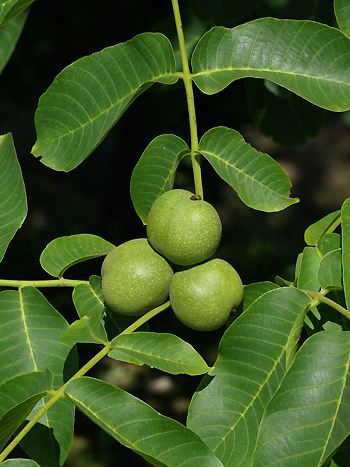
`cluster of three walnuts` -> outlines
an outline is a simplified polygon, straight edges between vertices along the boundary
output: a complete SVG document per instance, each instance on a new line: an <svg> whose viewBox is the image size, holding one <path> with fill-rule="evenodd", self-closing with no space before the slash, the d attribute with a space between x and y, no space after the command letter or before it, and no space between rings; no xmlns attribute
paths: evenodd
<svg viewBox="0 0 350 467"><path fill-rule="evenodd" d="M218 213L212 205L198 198L188 191L175 189L163 194L156 200L151 209L147 221L147 237L128 241L113 249L106 257L102 266L102 291L105 302L109 309L122 315L133 316L142 315L166 301L169 295L172 308L179 320L189 327L197 330L208 331L221 327L227 320L232 309L239 305L243 296L243 287L241 279L235 269L226 261L219 259L206 260L215 253L220 242L222 227ZM175 273L167 260L175 265L182 266L181 270Z"/></svg>

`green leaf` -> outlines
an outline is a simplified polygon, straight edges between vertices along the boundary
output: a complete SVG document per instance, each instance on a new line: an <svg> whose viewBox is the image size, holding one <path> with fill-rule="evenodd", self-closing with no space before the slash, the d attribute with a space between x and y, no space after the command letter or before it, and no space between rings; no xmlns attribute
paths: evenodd
<svg viewBox="0 0 350 467"><path fill-rule="evenodd" d="M189 464L189 459L192 467L219 467L223 465L209 450L198 436L178 422L162 415L142 401L122 390L106 383L92 378L82 377L67 384L66 393L84 414L122 444L131 449L156 465L181 467Z"/></svg>
<svg viewBox="0 0 350 467"><path fill-rule="evenodd" d="M271 290L279 288L279 286L273 283L268 281L260 282L250 284L244 287L243 306L243 310L245 310L253 303L262 295Z"/></svg>
<svg viewBox="0 0 350 467"><path fill-rule="evenodd" d="M350 49L348 39L337 29L311 21L282 20L271 18L262 18L231 29L220 27L213 28L202 37L193 53L192 62L195 83L205 94L213 94L222 90L235 80L246 77L250 77L267 79L293 92L316 105L334 111L350 110Z"/></svg>
<svg viewBox="0 0 350 467"><path fill-rule="evenodd" d="M1 0L0 3L0 24L2 24L9 13L10 11L15 5L19 0Z"/></svg>
<svg viewBox="0 0 350 467"><path fill-rule="evenodd" d="M27 18L27 13L25 12L0 27L0 74L6 65L12 54L15 48L17 42L24 26Z"/></svg>
<svg viewBox="0 0 350 467"><path fill-rule="evenodd" d="M76 354L72 349L72 345L61 342L61 337L68 325L64 318L56 311L38 290L30 287L25 287L17 291L5 291L0 293L0 381L4 382L22 374L47 369L53 373L53 383L55 388L60 387L76 368L74 358ZM73 434L74 406L69 401L63 400L57 403L35 426L24 439L21 444L27 453L33 457L32 453L38 455L52 451L58 454L57 462L63 463L69 451ZM56 458L52 457L50 467L55 465ZM40 401L35 410L44 402ZM16 359L12 360L15 354Z"/></svg>
<svg viewBox="0 0 350 467"><path fill-rule="evenodd" d="M10 242L23 223L27 213L27 205L25 189L20 166L18 162L12 136L9 132L8 134L0 137L0 263L3 258Z"/></svg>
<svg viewBox="0 0 350 467"><path fill-rule="evenodd" d="M0 386L0 450L2 449L13 434L21 425L26 419L36 404L52 387L52 375L47 371L45 372L34 372L18 376L6 382Z"/></svg>
<svg viewBox="0 0 350 467"><path fill-rule="evenodd" d="M73 291L73 301L76 309L79 315L80 319L71 324L67 330L63 333L63 339L68 342L95 343L106 343L108 339L104 324L103 318L106 309L103 300L101 288L101 278L98 276L91 276L88 284L81 284L75 287Z"/></svg>
<svg viewBox="0 0 350 467"><path fill-rule="evenodd" d="M328 234L324 234L317 243L317 249L321 256L325 256L328 253L335 250L340 248L341 246L341 238L339 234L335 233L330 233Z"/></svg>
<svg viewBox="0 0 350 467"><path fill-rule="evenodd" d="M114 248L114 245L98 236L87 234L78 234L57 238L50 242L43 251L40 257L40 263L43 269L51 275L55 277L62 277L65 271L72 266L84 261L106 255Z"/></svg>
<svg viewBox="0 0 350 467"><path fill-rule="evenodd" d="M177 136L169 134L159 136L151 141L144 151L132 174L130 188L131 197L135 210L145 225L151 207L155 200L163 193L173 188L175 174L179 163L189 149L187 143Z"/></svg>
<svg viewBox="0 0 350 467"><path fill-rule="evenodd" d="M350 309L350 197L342 204L341 214L342 236L342 255L343 277L343 283L347 309Z"/></svg>
<svg viewBox="0 0 350 467"><path fill-rule="evenodd" d="M237 131L224 127L216 127L206 132L201 139L199 145L199 150L210 163L221 178L227 182L237 193L243 202L249 207L268 212L279 211L297 202L297 198L289 198L291 183L286 173L279 164L266 154L258 151L249 145Z"/></svg>
<svg viewBox="0 0 350 467"><path fill-rule="evenodd" d="M75 406L70 400L60 400L41 418L20 443L20 447L26 452L26 454L34 459L39 463L40 467L59 467L63 465L67 457L71 447L74 433ZM48 396L40 401L32 413L32 417L40 407L41 408L44 402L47 402Z"/></svg>
<svg viewBox="0 0 350 467"><path fill-rule="evenodd" d="M188 426L198 434L225 466L245 466L252 465L252 458L260 423L266 407L282 380L295 352L296 338L300 331L304 317L305 309L310 302L309 298L302 292L293 288L279 288L263 294L227 329L220 343L218 358L208 377L204 378L203 385L195 394L190 405L188 417Z"/></svg>
<svg viewBox="0 0 350 467"><path fill-rule="evenodd" d="M324 235L333 231L340 222L340 210L333 212L328 214L324 217L319 220L308 227L305 232L304 237L306 243L311 246L316 246L322 237Z"/></svg>
<svg viewBox="0 0 350 467"><path fill-rule="evenodd" d="M348 411L350 400L349 370L350 364L350 332L318 333L308 339L297 354L292 366L283 381L272 401L268 407L259 433L258 446L254 461L254 466L278 465L282 467L307 466L319 466L325 463L350 432L349 415Z"/></svg>
<svg viewBox="0 0 350 467"><path fill-rule="evenodd" d="M123 361L140 365L147 365L172 374L177 374L200 375L208 372L209 368L201 356L192 346L175 335L166 333L138 332L139 333L126 334L118 336L112 341L113 347L109 354L110 357Z"/></svg>
<svg viewBox="0 0 350 467"><path fill-rule="evenodd" d="M255 123L262 132L278 143L289 146L295 146L304 144L308 139L317 135L324 121L325 111L323 111L296 95L267 80L261 80L247 79L245 85L248 112L253 118Z"/></svg>
<svg viewBox="0 0 350 467"><path fill-rule="evenodd" d="M318 275L318 280L322 288L326 289L339 288L341 289L343 287L342 280L342 261L341 250L340 248L326 254L322 259L319 266Z"/></svg>
<svg viewBox="0 0 350 467"><path fill-rule="evenodd" d="M301 289L309 290L314 291L318 291L320 288L318 277L318 271L321 259L316 248L312 247L305 247L303 251L297 282L297 287Z"/></svg>
<svg viewBox="0 0 350 467"><path fill-rule="evenodd" d="M10 459L3 462L3 466L8 467L41 467L35 461L28 459L22 459L16 458L18 459Z"/></svg>
<svg viewBox="0 0 350 467"><path fill-rule="evenodd" d="M0 24L3 24L14 18L28 8L35 0L4 0L0 2Z"/></svg>
<svg viewBox="0 0 350 467"><path fill-rule="evenodd" d="M160 33L143 33L126 42L116 45L82 58L65 68L57 77L40 99L35 118L37 140L32 150L35 156L42 157L41 162L55 170L70 171L86 159L107 134L137 96L152 83L174 84L177 80L175 66L174 52L168 39Z"/></svg>
<svg viewBox="0 0 350 467"><path fill-rule="evenodd" d="M349 0L334 0L334 11L336 16L337 22L340 28L345 35L350 38L350 5L348 1Z"/></svg>

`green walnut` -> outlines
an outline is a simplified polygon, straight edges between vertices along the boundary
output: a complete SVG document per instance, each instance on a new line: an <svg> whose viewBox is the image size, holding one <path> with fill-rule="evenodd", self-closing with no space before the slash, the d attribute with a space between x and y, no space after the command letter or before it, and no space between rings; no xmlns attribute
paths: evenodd
<svg viewBox="0 0 350 467"><path fill-rule="evenodd" d="M201 331L212 331L224 325L228 318L232 309L236 307L241 303L243 296L243 284L237 272L230 264L223 260L219 259L214 259L205 263L184 271L176 273L173 278L170 289L170 299L171 305L175 314L179 320L190 328Z"/></svg>
<svg viewBox="0 0 350 467"><path fill-rule="evenodd" d="M101 271L102 279L102 292L106 305L113 311L126 316L137 316L143 314L166 301L169 294L170 285L173 275L172 269L164 258L155 252L149 244L146 238L141 238L129 241L122 244L111 251L104 260Z"/></svg>
<svg viewBox="0 0 350 467"><path fill-rule="evenodd" d="M164 193L155 201L150 211L147 221L147 234L149 241L155 250L177 265L188 266L202 262L212 256L216 251L221 239L222 225L218 213L212 205L198 198L189 191L179 189L175 189Z"/></svg>

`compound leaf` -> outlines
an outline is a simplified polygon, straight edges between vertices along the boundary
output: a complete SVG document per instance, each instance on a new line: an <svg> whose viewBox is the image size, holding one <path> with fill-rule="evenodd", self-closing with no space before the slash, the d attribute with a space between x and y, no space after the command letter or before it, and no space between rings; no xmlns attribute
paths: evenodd
<svg viewBox="0 0 350 467"><path fill-rule="evenodd" d="M67 384L66 393L82 412L119 442L149 460L156 465L165 465L181 467L189 464L189 458L193 467L222 467L221 463L210 451L198 436L178 422L160 414L147 404L126 392L101 381L92 378L82 377Z"/></svg>
<svg viewBox="0 0 350 467"><path fill-rule="evenodd" d="M80 59L67 67L59 74L45 93L41 96L35 118L37 140L32 150L34 155L41 158L42 163L56 170L69 171L78 166L99 144L137 96L153 83L173 84L177 81L173 48L168 39L160 33L143 33L126 42L112 46Z"/></svg>
<svg viewBox="0 0 350 467"><path fill-rule="evenodd" d="M131 197L135 210L145 225L151 207L155 200L163 193L173 188L175 174L179 163L189 149L187 143L175 135L168 134L166 135L160 135L151 141L144 151L132 174L130 189Z"/></svg>
<svg viewBox="0 0 350 467"><path fill-rule="evenodd" d="M334 0L334 11L336 16L337 22L340 28L345 35L350 38L350 5L348 1L349 0Z"/></svg>
<svg viewBox="0 0 350 467"><path fill-rule="evenodd" d="M299 201L289 197L291 185L289 178L281 166L268 155L258 151L245 142L241 134L234 130L224 127L216 127L206 132L200 140L199 150L210 163L218 174L222 178L231 186L246 205L255 209L269 212L281 210Z"/></svg>
<svg viewBox="0 0 350 467"><path fill-rule="evenodd" d="M20 166L17 159L16 152L11 133L0 136L0 261L2 260L9 244L17 231L23 223L27 213L27 205L26 194Z"/></svg>
<svg viewBox="0 0 350 467"><path fill-rule="evenodd" d="M40 257L40 263L44 270L54 277L62 277L65 271L72 266L84 261L106 255L114 248L114 245L98 236L90 234L79 234L75 235L67 236L55 239L48 244L43 251Z"/></svg>
<svg viewBox="0 0 350 467"><path fill-rule="evenodd" d="M350 426L348 414L350 399L349 369L350 365L350 332L341 331L339 332L321 332L314 335L306 341L297 354L291 367L266 411L259 434L257 449L254 461L254 466L259 467L276 464L282 467L313 466L325 465L334 451L344 440L350 432Z"/></svg>
<svg viewBox="0 0 350 467"><path fill-rule="evenodd" d="M123 361L140 365L147 365L172 374L177 374L200 375L208 372L209 368L201 356L192 346L175 335L166 333L138 332L139 333L126 334L118 336L112 341L113 347L109 354L110 357Z"/></svg>
<svg viewBox="0 0 350 467"><path fill-rule="evenodd" d="M193 54L192 61L195 82L202 92L212 95L222 90L235 80L246 77L261 78L266 79L287 89L318 106L334 111L350 110L350 49L348 39L337 29L313 21L285 20L270 18L261 18L233 28L214 27L201 38Z"/></svg>
<svg viewBox="0 0 350 467"><path fill-rule="evenodd" d="M220 343L218 358L208 377L204 377L203 384L195 394L190 405L188 417L188 426L198 434L225 466L242 466L251 465L260 423L265 409L282 380L290 364L295 352L297 336L299 336L306 308L311 300L302 292L293 288L278 288L262 295L227 329Z"/></svg>

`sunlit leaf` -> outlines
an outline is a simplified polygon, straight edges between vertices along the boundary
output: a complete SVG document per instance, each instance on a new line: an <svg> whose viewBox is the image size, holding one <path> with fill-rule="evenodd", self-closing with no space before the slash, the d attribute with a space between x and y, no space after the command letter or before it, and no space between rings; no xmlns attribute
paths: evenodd
<svg viewBox="0 0 350 467"><path fill-rule="evenodd" d="M262 295L227 329L220 343L218 358L208 377L206 377L191 401L188 418L188 426L198 434L225 466L244 466L251 465L260 423L266 407L279 385L295 353L296 343L304 317L305 310L310 300L304 293L294 288L278 288Z"/></svg>
<svg viewBox="0 0 350 467"><path fill-rule="evenodd" d="M328 214L308 227L305 232L304 237L306 243L311 246L316 246L322 237L324 235L332 231L340 222L340 210L333 212Z"/></svg>
<svg viewBox="0 0 350 467"><path fill-rule="evenodd" d="M27 205L25 189L20 166L17 160L16 152L11 134L0 136L0 261L2 260L9 244L13 237L24 221L27 213Z"/></svg>
<svg viewBox="0 0 350 467"><path fill-rule="evenodd" d="M216 127L206 132L201 139L199 145L199 150L210 163L218 174L222 178L231 186L246 205L255 209L269 212L281 210L297 202L297 198L289 198L291 183L286 173L279 164L266 154L258 151L245 142L241 134L234 130L224 127Z"/></svg>
<svg viewBox="0 0 350 467"><path fill-rule="evenodd" d="M338 24L343 33L350 38L350 3L346 0L334 0L334 10Z"/></svg>
<svg viewBox="0 0 350 467"><path fill-rule="evenodd" d="M346 302L347 309L350 309L350 197L342 204L341 214L342 236L342 255L343 277L343 283Z"/></svg>
<svg viewBox="0 0 350 467"><path fill-rule="evenodd" d="M337 29L316 22L308 21L283 20L271 18L262 18L233 28L215 27L202 37L193 54L192 61L195 83L204 93L213 94L222 90L235 80L246 77L264 78L286 88L314 104L332 111L344 111L350 109L350 49L348 39Z"/></svg>
<svg viewBox="0 0 350 467"><path fill-rule="evenodd" d="M187 143L177 136L171 134L158 136L150 142L143 153L132 174L130 189L131 197L135 210L145 225L151 207L155 200L164 192L172 189L176 170L181 159L189 149Z"/></svg>
<svg viewBox="0 0 350 467"><path fill-rule="evenodd" d="M122 390L101 381L85 377L70 382L66 389L66 393L75 403L81 411L119 442L146 458L156 465L166 465L180 467L190 464L194 467L222 467L221 463L209 450L196 434L176 421L161 415L148 405L142 401Z"/></svg>
<svg viewBox="0 0 350 467"><path fill-rule="evenodd" d="M159 82L166 84L176 83L174 52L168 39L160 33L143 33L126 42L112 46L80 59L67 67L61 72L40 99L35 118L37 140L32 150L34 155L41 158L42 163L56 170L69 171L78 166L96 147L104 138L135 98L152 83Z"/></svg>
<svg viewBox="0 0 350 467"><path fill-rule="evenodd" d="M208 372L209 368L198 352L189 344L173 334L146 332L137 332L139 333L126 334L118 336L112 341L113 347L109 354L110 357L123 361L140 365L147 365L172 374L178 374L199 375Z"/></svg>
<svg viewBox="0 0 350 467"><path fill-rule="evenodd" d="M269 406L266 411L259 434L258 445L254 461L254 467L264 467L268 465L278 465L282 467L307 466L317 466L324 465L334 451L350 433L350 426L348 413L350 401L349 369L350 365L350 332L344 332L318 333L308 339L297 354L294 362Z"/></svg>
<svg viewBox="0 0 350 467"><path fill-rule="evenodd" d="M44 270L54 277L61 277L67 269L74 265L87 260L107 255L114 247L114 245L98 236L89 234L77 234L58 238L50 242L43 251L40 257L40 263Z"/></svg>

